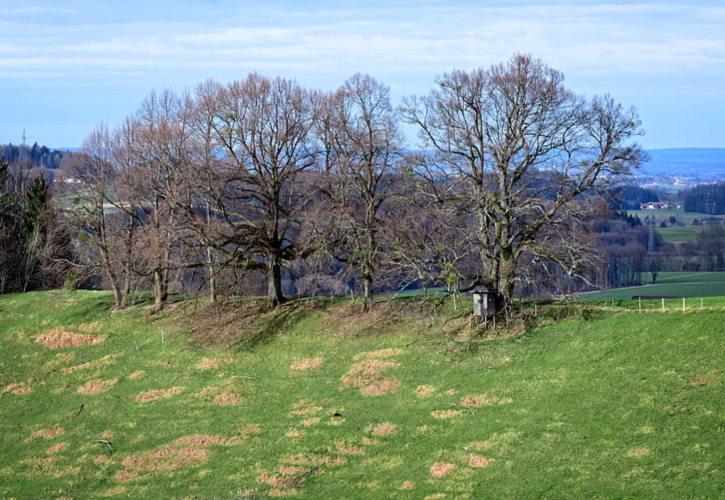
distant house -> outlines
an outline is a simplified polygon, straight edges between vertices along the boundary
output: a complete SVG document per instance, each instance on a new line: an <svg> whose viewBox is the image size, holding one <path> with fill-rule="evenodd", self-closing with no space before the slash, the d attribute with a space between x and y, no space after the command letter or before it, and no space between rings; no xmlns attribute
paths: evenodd
<svg viewBox="0 0 725 500"><path fill-rule="evenodd" d="M648 202L644 203L640 203L640 210L664 210L669 209L669 204L666 202Z"/></svg>

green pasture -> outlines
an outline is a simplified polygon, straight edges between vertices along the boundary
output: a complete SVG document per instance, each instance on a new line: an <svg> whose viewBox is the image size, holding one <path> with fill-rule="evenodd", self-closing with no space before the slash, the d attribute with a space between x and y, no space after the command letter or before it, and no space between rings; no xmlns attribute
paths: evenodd
<svg viewBox="0 0 725 500"><path fill-rule="evenodd" d="M112 297L102 292L49 292L0 296L0 498L260 498L270 496L310 498L551 498L722 498L725 493L725 401L723 383L725 301L711 298L703 311L644 314L587 303L570 305L565 318L555 306L541 306L525 328L499 328L494 335L470 325L466 307L437 309L413 300L394 301L365 316L348 302L299 302L217 330L214 310L204 317L204 303L182 302L156 317L144 306L111 313ZM684 274L661 278L672 286L704 281ZM724 285L713 277L712 288Z"/></svg>

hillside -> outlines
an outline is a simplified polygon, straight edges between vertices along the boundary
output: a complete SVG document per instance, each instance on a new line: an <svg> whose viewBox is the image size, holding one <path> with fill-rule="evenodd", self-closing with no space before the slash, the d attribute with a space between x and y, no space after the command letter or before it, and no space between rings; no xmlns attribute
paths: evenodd
<svg viewBox="0 0 725 500"><path fill-rule="evenodd" d="M145 306L111 314L112 297L100 292L51 292L0 296L0 497L30 498L145 497L243 498L288 495L313 498L411 498L522 497L574 498L621 497L718 498L725 494L725 401L723 390L725 299L710 299L702 312L637 314L628 310L572 309L570 317L529 332L489 339L458 338L444 333L467 332L467 319L461 311L435 314L413 302L401 301L380 307L374 315L364 318L347 303L303 303L285 307L280 315L262 314L247 322L229 322L217 331L204 319L203 304L179 303L160 316L150 316ZM537 309L539 321L561 315L560 308ZM209 311L206 318L228 319L225 311ZM238 302L233 308L253 308L253 302Z"/></svg>

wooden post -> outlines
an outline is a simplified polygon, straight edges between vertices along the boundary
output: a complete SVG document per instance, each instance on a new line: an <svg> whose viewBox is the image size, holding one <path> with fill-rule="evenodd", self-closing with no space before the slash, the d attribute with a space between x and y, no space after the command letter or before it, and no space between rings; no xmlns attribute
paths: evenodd
<svg viewBox="0 0 725 500"><path fill-rule="evenodd" d="M665 312L665 299L663 298L662 297L661 302L662 312Z"/></svg>
<svg viewBox="0 0 725 500"><path fill-rule="evenodd" d="M703 308L703 299L701 296L700 305L700 310L704 309Z"/></svg>
<svg viewBox="0 0 725 500"><path fill-rule="evenodd" d="M642 311L642 301L641 297L642 296L638 297L638 308L640 315Z"/></svg>
<svg viewBox="0 0 725 500"><path fill-rule="evenodd" d="M686 299L687 298L683 297L682 302L682 312L685 312L686 304Z"/></svg>

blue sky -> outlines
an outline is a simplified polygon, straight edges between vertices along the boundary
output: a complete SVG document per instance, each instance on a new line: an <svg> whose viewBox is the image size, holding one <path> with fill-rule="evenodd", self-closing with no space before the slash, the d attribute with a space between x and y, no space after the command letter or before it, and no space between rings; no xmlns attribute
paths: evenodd
<svg viewBox="0 0 725 500"><path fill-rule="evenodd" d="M369 73L389 85L396 102L404 95L427 93L436 76L455 68L469 69L503 61L516 52L530 53L565 73L568 87L584 95L610 93L621 102L638 107L647 134L640 140L646 148L687 147L725 147L725 4L721 1L660 2L640 1L423 1L268 1L186 0L164 1L0 0L0 143L19 143L25 127L28 142L75 147L98 123L117 124L153 89L184 89L211 77L223 82L242 78L250 71L295 78L306 86L332 90L357 71Z"/></svg>

